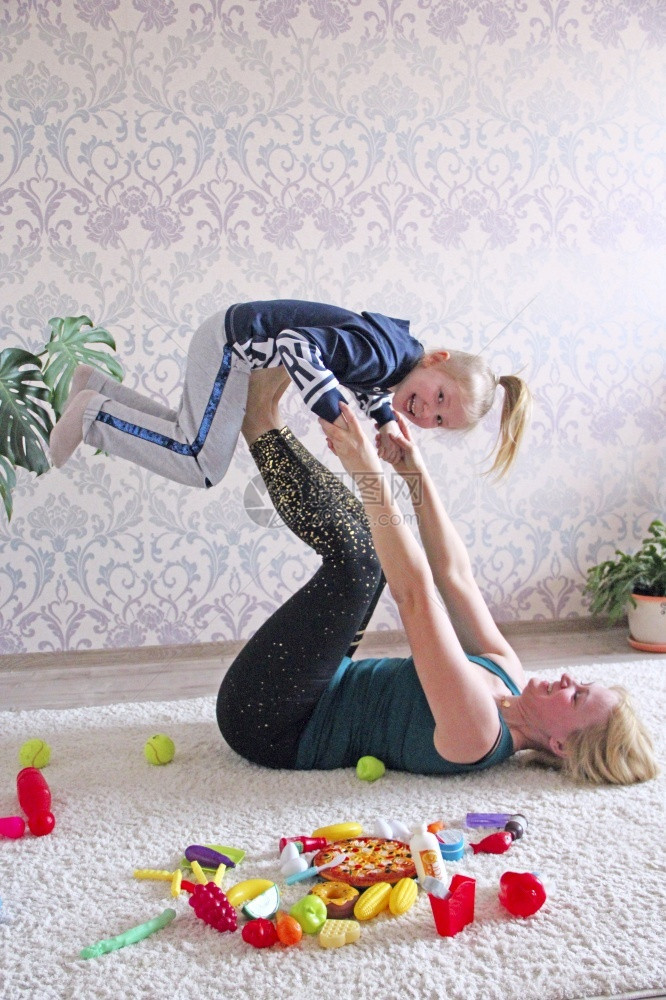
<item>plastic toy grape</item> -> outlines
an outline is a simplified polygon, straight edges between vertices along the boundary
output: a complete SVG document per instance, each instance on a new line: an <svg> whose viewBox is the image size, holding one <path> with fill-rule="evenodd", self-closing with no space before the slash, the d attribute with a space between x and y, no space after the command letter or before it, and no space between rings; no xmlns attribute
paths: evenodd
<svg viewBox="0 0 666 1000"><path fill-rule="evenodd" d="M279 941L278 933L272 921L266 918L256 918L247 922L242 929L242 937L244 941L256 948L266 948L271 947Z"/></svg>
<svg viewBox="0 0 666 1000"><path fill-rule="evenodd" d="M192 906L197 917L220 932L237 930L237 913L222 890L211 882L204 885L200 884L195 885L188 902Z"/></svg>
<svg viewBox="0 0 666 1000"><path fill-rule="evenodd" d="M55 819L50 810L51 806L51 794L48 784L39 770L33 767L28 767L21 770L17 776L17 793L20 806L28 817L28 827L35 836L42 836L48 834L54 829Z"/></svg>
<svg viewBox="0 0 666 1000"><path fill-rule="evenodd" d="M510 832L504 831L499 831L488 836L478 843L474 843L469 845L473 853L502 854L509 850L513 843L514 838Z"/></svg>
<svg viewBox="0 0 666 1000"><path fill-rule="evenodd" d="M499 899L501 904L514 916L527 917L537 912L546 901L546 893L544 885L534 873L518 873L509 871L504 873L500 878Z"/></svg>

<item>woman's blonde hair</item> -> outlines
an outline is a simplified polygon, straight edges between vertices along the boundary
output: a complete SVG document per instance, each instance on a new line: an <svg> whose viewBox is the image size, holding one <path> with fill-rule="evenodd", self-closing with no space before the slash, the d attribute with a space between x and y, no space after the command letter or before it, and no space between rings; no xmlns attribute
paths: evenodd
<svg viewBox="0 0 666 1000"><path fill-rule="evenodd" d="M565 756L560 757L547 750L534 751L525 756L525 763L534 763L558 768L579 783L626 785L653 779L658 775L659 771L655 758L651 739L636 713L627 690L619 685L609 688L619 694L619 701L611 710L605 721L571 733L564 743Z"/></svg>
<svg viewBox="0 0 666 1000"><path fill-rule="evenodd" d="M421 362L424 367L439 365L457 382L461 389L461 402L468 420L468 427L476 425L492 407L498 384L504 389L504 396L494 461L487 474L496 474L499 479L507 472L514 461L528 423L531 410L532 396L526 382L517 375L496 376L480 356L452 349L447 357L440 351L427 352Z"/></svg>

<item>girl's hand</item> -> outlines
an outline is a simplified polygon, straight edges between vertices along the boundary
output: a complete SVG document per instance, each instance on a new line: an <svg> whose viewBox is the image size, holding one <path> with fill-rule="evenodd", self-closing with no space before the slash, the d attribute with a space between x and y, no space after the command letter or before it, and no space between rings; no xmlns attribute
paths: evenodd
<svg viewBox="0 0 666 1000"><path fill-rule="evenodd" d="M400 436L400 431L399 426L394 419L381 426L378 431L375 441L379 458L392 465L400 461L402 454L401 448L399 442Z"/></svg>
<svg viewBox="0 0 666 1000"><path fill-rule="evenodd" d="M396 414L399 433L389 432L389 439L398 452L396 460L387 459L398 474L404 477L416 473L425 471L425 466L419 450L411 437L408 423L401 414ZM380 450L381 441L379 432L376 438L376 443L380 457L384 457Z"/></svg>
<svg viewBox="0 0 666 1000"><path fill-rule="evenodd" d="M329 448L336 454L347 471L352 475L361 472L381 472L381 466L378 458L349 405L341 402L340 406L341 414L334 423L329 423L320 417L319 422L325 434Z"/></svg>

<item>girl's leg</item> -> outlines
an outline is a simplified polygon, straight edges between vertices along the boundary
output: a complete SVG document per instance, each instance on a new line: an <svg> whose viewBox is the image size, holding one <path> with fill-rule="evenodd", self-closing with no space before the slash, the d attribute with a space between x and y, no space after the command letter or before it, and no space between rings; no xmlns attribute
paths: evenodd
<svg viewBox="0 0 666 1000"><path fill-rule="evenodd" d="M89 365L82 364L77 367L72 378L70 394L64 409L66 411L78 392L84 390L93 390L109 399L120 402L137 411L157 416L168 421L176 421L177 411L169 408L155 399L141 394L127 387Z"/></svg>
<svg viewBox="0 0 666 1000"><path fill-rule="evenodd" d="M222 479L233 455L244 414L249 372L242 361L234 357L224 338L224 315L219 313L204 322L194 335L189 351L181 403L177 412L147 405L145 399L129 390L119 393L116 386L101 385L100 391L86 390L78 393L52 433L52 456L56 465L62 465L78 442L75 437L80 431L83 441L111 454L124 458L174 481L197 487L210 487Z"/></svg>
<svg viewBox="0 0 666 1000"><path fill-rule="evenodd" d="M275 506L285 523L323 558L322 565L311 580L278 609L247 643L223 679L217 702L217 719L223 736L235 751L254 762L273 767L293 768L302 730L374 603L383 579L362 505L338 478L299 447L289 430L269 430L249 446Z"/></svg>

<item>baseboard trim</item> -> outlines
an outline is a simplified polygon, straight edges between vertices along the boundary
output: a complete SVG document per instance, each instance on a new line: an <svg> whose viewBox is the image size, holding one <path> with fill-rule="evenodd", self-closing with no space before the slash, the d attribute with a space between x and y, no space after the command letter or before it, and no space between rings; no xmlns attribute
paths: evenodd
<svg viewBox="0 0 666 1000"><path fill-rule="evenodd" d="M128 647L111 649L15 654L0 655L0 673L32 668L60 670L69 667L85 668L118 665L162 665L175 662L209 661L230 662L245 645L245 640L231 640L222 642L197 643L168 646ZM546 621L508 622L499 625L500 630L507 638L530 635L530 633L551 634L589 633L608 628L608 622L603 619L588 617ZM370 648L374 645L389 646L401 646L407 642L403 630L379 630L366 634L361 650Z"/></svg>

